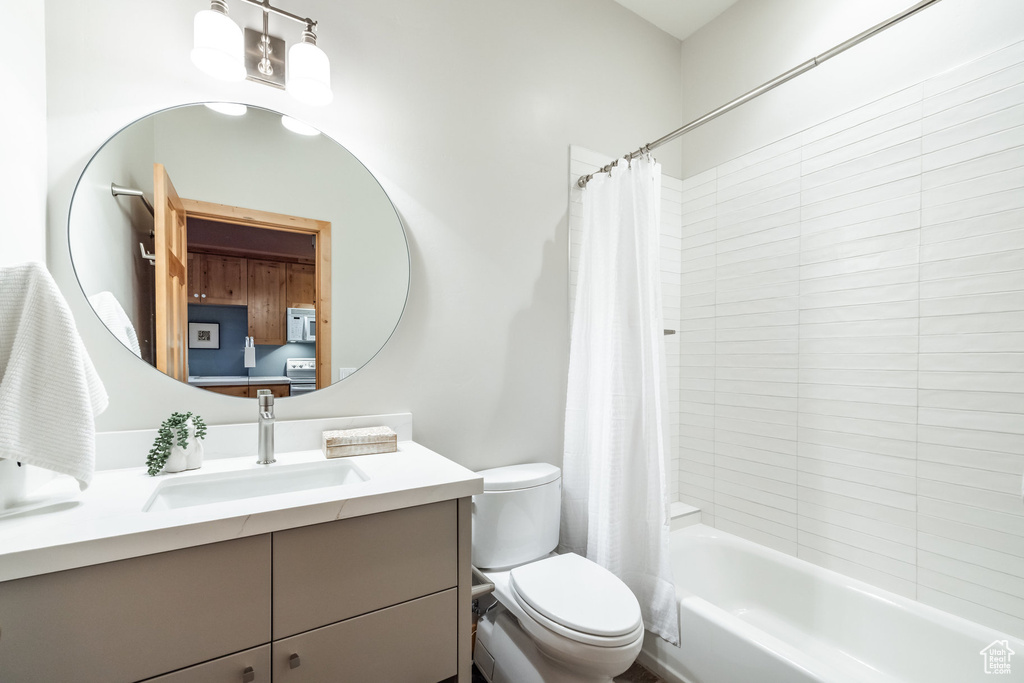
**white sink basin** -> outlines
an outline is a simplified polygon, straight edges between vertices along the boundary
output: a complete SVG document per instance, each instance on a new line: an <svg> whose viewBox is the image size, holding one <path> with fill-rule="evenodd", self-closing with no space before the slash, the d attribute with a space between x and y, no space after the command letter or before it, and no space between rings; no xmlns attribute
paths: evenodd
<svg viewBox="0 0 1024 683"><path fill-rule="evenodd" d="M289 465L274 464L244 471L190 476L168 480L161 483L144 506L143 511L163 511L199 505L338 486L355 484L367 481L368 477L353 463L347 460L331 460L329 461Z"/></svg>

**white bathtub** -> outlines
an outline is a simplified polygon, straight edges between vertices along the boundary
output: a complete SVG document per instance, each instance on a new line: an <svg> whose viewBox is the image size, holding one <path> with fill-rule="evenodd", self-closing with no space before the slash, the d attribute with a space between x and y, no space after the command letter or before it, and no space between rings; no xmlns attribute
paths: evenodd
<svg viewBox="0 0 1024 683"><path fill-rule="evenodd" d="M1024 641L701 524L671 532L672 563L680 604L680 627L682 646L678 648L648 633L639 661L669 681L691 683L969 683L975 681L1024 681ZM997 675L987 674L981 651L994 642L1005 640L1015 655L1010 658L1011 672Z"/></svg>

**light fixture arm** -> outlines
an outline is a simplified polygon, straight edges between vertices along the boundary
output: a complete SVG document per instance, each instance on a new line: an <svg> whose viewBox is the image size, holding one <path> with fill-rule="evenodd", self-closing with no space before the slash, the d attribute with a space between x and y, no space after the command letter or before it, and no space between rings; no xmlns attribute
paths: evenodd
<svg viewBox="0 0 1024 683"><path fill-rule="evenodd" d="M317 22L307 17L302 17L274 7L270 4L269 0L243 0L241 1L254 6L260 7L264 13L265 19L267 14L272 13L286 18L295 21L306 24L306 31L315 32Z"/></svg>

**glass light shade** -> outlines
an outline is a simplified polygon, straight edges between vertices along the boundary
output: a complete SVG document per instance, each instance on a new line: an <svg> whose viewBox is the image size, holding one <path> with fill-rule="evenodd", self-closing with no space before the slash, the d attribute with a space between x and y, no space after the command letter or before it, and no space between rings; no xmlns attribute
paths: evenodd
<svg viewBox="0 0 1024 683"><path fill-rule="evenodd" d="M312 126L289 116L282 115L281 120L282 125L287 129L297 134L307 136L315 136L320 134L319 130Z"/></svg>
<svg viewBox="0 0 1024 683"><path fill-rule="evenodd" d="M203 72L217 79L228 81L242 81L246 76L243 58L244 51L243 34L239 26L226 15L214 10L202 10L195 15L194 24L194 46L191 52L191 60Z"/></svg>
<svg viewBox="0 0 1024 683"><path fill-rule="evenodd" d="M248 109L246 105L236 103L218 102L208 102L204 103L206 107L216 112L229 116L240 116L245 114Z"/></svg>
<svg viewBox="0 0 1024 683"><path fill-rule="evenodd" d="M316 106L325 105L333 101L333 94L330 87L330 65L326 54L314 44L306 42L298 42L288 50L286 91L302 103Z"/></svg>

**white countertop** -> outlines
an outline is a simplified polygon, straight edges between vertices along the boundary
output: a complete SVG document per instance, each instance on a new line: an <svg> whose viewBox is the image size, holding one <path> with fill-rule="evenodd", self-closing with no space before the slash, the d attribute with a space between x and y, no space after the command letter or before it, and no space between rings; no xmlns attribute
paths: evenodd
<svg viewBox="0 0 1024 683"><path fill-rule="evenodd" d="M224 386L258 384L290 384L291 380L285 376L188 376L188 384L195 386Z"/></svg>
<svg viewBox="0 0 1024 683"><path fill-rule="evenodd" d="M150 477L143 467L98 471L89 490L78 494L71 480L63 477L35 495L41 502L0 515L0 581L254 535L290 528L468 496L482 492L482 478L469 470L412 441L400 441L398 452L347 458L368 476L367 482L200 505L159 512L141 511L160 483L171 479L184 480L190 477L326 460L318 449L277 454L277 464L257 466L255 456L208 459L200 470Z"/></svg>

